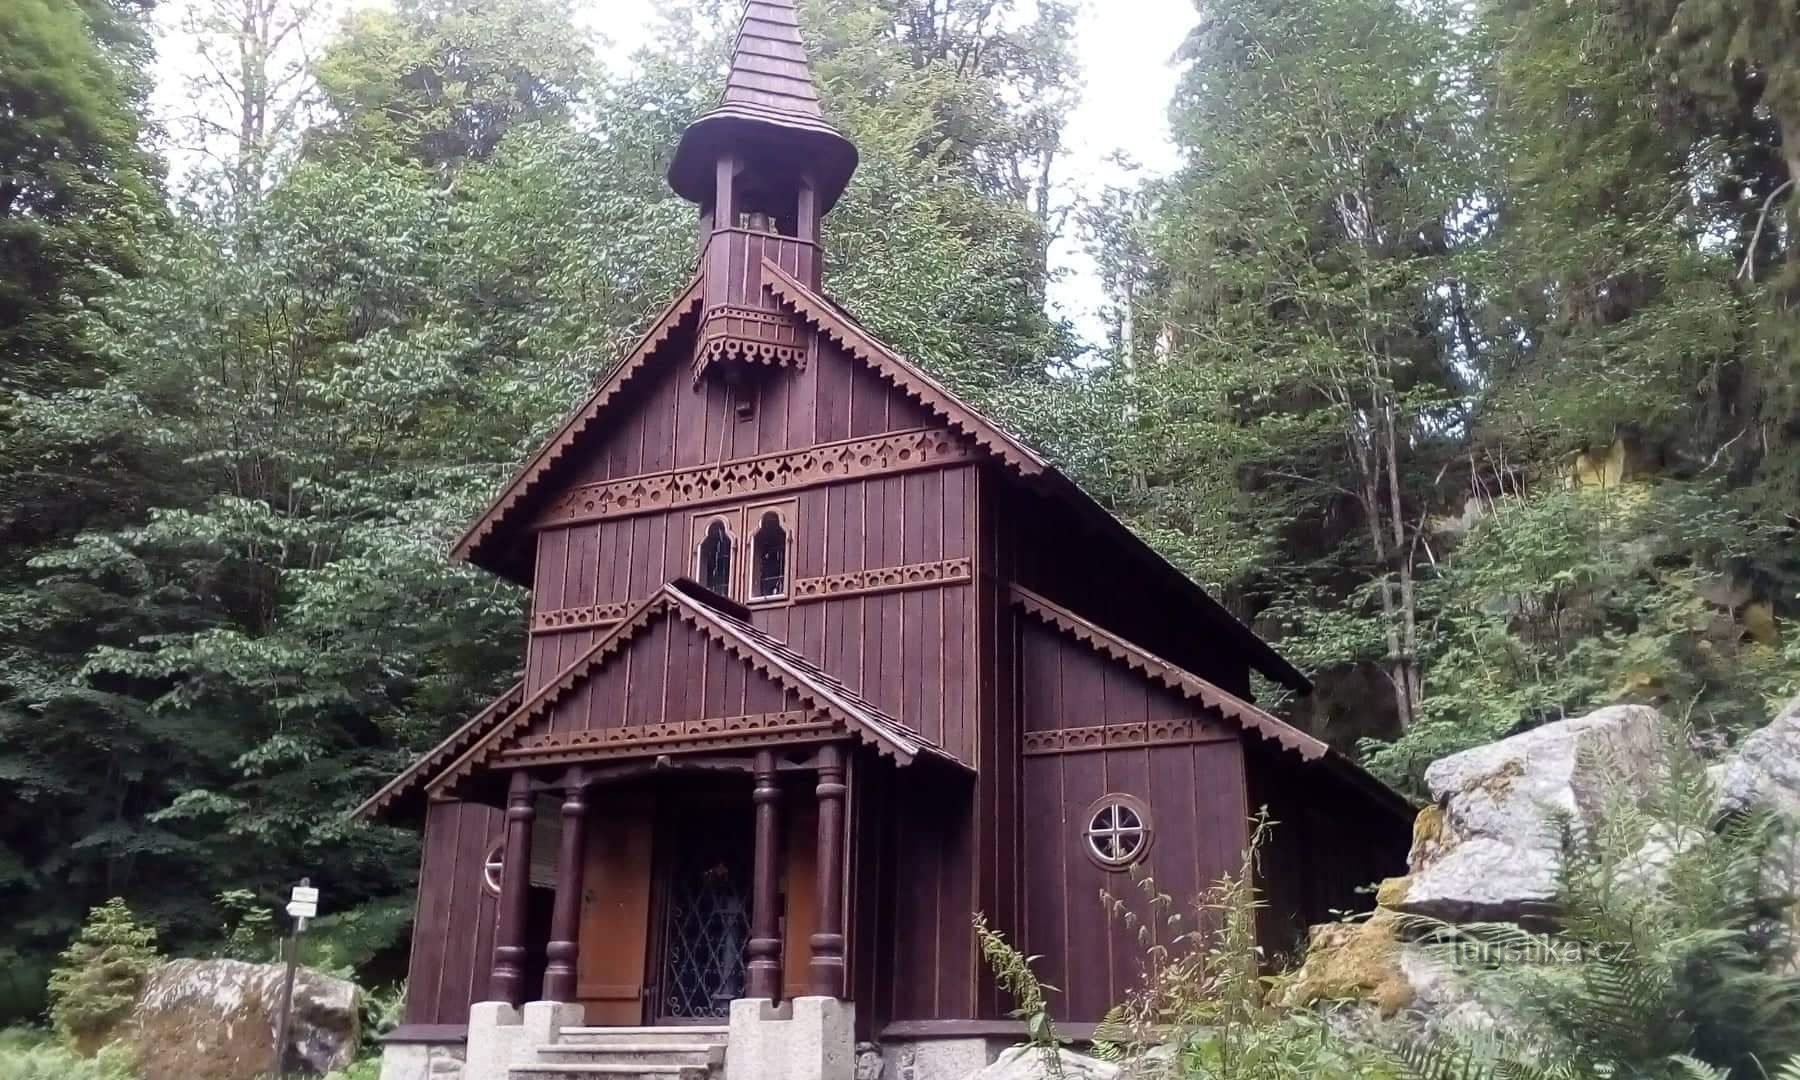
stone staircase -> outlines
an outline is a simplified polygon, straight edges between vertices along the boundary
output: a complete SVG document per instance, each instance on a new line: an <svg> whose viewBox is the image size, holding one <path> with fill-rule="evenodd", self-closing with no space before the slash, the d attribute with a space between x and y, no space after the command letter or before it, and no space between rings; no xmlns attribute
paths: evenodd
<svg viewBox="0 0 1800 1080"><path fill-rule="evenodd" d="M683 1026L657 1027L573 1027L562 1029L557 1042L535 1047L535 1063L513 1065L510 1070L511 1080L719 1080L723 1077L728 1028L724 1026Z"/></svg>

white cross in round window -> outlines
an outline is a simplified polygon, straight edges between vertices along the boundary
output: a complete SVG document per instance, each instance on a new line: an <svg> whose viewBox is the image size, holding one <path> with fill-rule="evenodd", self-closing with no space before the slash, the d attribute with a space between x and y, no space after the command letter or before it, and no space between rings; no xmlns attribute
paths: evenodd
<svg viewBox="0 0 1800 1080"><path fill-rule="evenodd" d="M484 886L495 895L500 895L504 869L503 853L505 841L503 837L494 841L488 849L482 864L482 877Z"/></svg>
<svg viewBox="0 0 1800 1080"><path fill-rule="evenodd" d="M1147 808L1141 800L1129 795L1108 794L1089 806L1084 834L1088 853L1098 864L1110 869L1122 868L1139 860L1147 851L1151 836L1150 822Z"/></svg>

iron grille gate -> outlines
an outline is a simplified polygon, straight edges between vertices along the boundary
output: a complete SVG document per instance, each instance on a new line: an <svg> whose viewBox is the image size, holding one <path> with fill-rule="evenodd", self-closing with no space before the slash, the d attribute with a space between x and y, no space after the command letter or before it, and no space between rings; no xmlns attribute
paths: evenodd
<svg viewBox="0 0 1800 1080"><path fill-rule="evenodd" d="M726 829L686 829L668 879L661 1011L664 1017L677 1020L719 1019L729 1016L729 1003L745 993L745 948L749 935L749 851Z"/></svg>

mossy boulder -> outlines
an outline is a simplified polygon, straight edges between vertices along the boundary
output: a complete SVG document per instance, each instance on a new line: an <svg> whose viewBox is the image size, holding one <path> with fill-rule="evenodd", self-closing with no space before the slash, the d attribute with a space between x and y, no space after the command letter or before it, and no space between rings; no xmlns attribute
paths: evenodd
<svg viewBox="0 0 1800 1080"><path fill-rule="evenodd" d="M133 1010L118 1035L134 1051L143 1080L259 1080L267 1075L273 1058L284 966L225 960L177 960L160 965L147 980ZM288 1070L295 1075L322 1075L348 1066L356 1055L360 1034L358 990L353 983L304 969L297 973L285 1063Z"/></svg>
<svg viewBox="0 0 1800 1080"><path fill-rule="evenodd" d="M1428 768L1425 778L1434 800L1416 819L1408 876L1384 883L1380 903L1397 911L1453 921L1499 920L1516 922L1546 913L1557 894L1564 828L1580 836L1604 810L1606 792L1618 785L1655 784L1664 723L1656 710L1642 706L1616 706L1552 724L1441 759Z"/></svg>

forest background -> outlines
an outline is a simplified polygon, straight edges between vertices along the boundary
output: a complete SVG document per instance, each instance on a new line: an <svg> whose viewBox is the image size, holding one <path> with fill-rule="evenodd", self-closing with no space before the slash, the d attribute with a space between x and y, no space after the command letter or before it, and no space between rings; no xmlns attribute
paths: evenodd
<svg viewBox="0 0 1800 1080"><path fill-rule="evenodd" d="M1767 721L1770 701L1800 689L1800 217L1800 10L1776 0L1199 0L1186 42L1143 41L1145 62L1181 65L1171 116L1181 169L1071 206L1059 194L1063 123L1081 89L1064 0L807 0L806 24L827 107L864 153L856 183L827 223L830 288L886 339L1036 443L1316 679L1311 698L1260 697L1408 791L1435 756L1611 701L1652 701L1720 743ZM445 557L448 542L680 284L693 252L693 214L660 180L680 128L711 103L734 3L667 3L664 31L626 67L602 67L586 31L558 0L411 0L346 16L316 0L178 0L180 46L197 57L190 110L153 124L146 107L153 51L145 0L12 0L0 10L0 899L0 1022L42 1014L46 971L94 904L122 895L174 953L237 949L301 872L330 896L329 956L375 982L401 979L417 846L408 833L350 825L342 813L512 680L524 596ZM1107 293L1105 341L1085 343L1046 301L1053 238L1088 245Z"/></svg>

